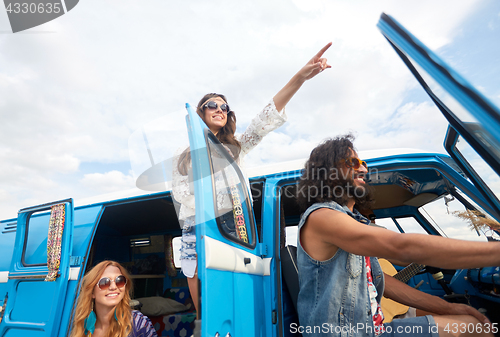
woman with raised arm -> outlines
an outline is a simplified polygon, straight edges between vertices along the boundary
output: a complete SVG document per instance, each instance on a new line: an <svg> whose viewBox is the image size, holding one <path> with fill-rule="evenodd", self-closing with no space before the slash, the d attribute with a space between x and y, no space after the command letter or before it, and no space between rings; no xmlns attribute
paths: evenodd
<svg viewBox="0 0 500 337"><path fill-rule="evenodd" d="M326 59L322 57L324 53L332 44L328 43L303 67L289 81L251 122L243 134L235 136L236 126L236 115L229 107L226 97L221 94L211 93L204 96L199 102L196 109L197 113L211 131L224 146L237 164L241 166L243 158L248 152L258 145L265 135L284 124L286 120L285 106L302 85L306 81L314 77L325 69L330 68ZM182 225L181 258L181 268L188 281L190 292L197 309L198 301L198 287L196 245L195 224L195 202L193 193L190 189L188 179L191 163L189 150L184 150L173 163L173 182L172 191L174 199L181 204L178 213L178 218Z"/></svg>

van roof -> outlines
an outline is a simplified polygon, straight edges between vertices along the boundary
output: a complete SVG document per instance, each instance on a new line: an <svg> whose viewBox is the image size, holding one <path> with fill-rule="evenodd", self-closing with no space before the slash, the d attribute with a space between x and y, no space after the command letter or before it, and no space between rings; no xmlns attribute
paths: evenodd
<svg viewBox="0 0 500 337"><path fill-rule="evenodd" d="M131 189L113 192L85 198L75 199L74 204L75 207L84 206L107 202L132 198L143 196L160 194L171 190L171 183L170 181L163 184L155 191L149 191L140 189L136 187ZM257 177L261 177L284 172L290 172L300 170L303 168L307 158L304 158L295 160L258 166L247 168L247 176L251 178ZM397 148L395 149L374 150L360 151L358 153L360 158L365 160L407 154L425 154L430 152L417 149L405 148Z"/></svg>

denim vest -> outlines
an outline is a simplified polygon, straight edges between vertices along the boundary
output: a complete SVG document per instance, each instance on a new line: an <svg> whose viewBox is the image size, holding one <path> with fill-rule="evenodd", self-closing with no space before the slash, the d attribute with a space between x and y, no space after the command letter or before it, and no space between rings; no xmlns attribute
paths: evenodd
<svg viewBox="0 0 500 337"><path fill-rule="evenodd" d="M345 206L341 206L334 201L324 203L317 203L308 208L302 217L298 226L297 247L297 257L300 291L298 297L298 310L300 326L304 336L374 336L374 329L367 283L367 276L365 260L363 256L351 254L339 248L332 258L324 261L318 261L309 256L300 245L300 230L312 212L321 208L327 208L345 213L362 223L368 224L369 220L365 218L356 211L352 212ZM373 278L377 291L377 301L380 302L384 288L384 277L377 258L370 257Z"/></svg>

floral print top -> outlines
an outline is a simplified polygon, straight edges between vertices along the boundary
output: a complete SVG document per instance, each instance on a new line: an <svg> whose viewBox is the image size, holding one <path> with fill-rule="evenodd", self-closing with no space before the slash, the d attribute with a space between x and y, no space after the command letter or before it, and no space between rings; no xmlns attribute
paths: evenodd
<svg viewBox="0 0 500 337"><path fill-rule="evenodd" d="M372 316L375 329L374 330L376 336L380 335L385 331L383 323L384 318L382 310L380 304L376 299L378 294L375 286L373 282L370 257L365 257L366 269L367 275L368 287L371 309Z"/></svg>
<svg viewBox="0 0 500 337"><path fill-rule="evenodd" d="M287 118L284 109L278 112L273 101L272 99L257 116L253 118L250 124L243 134L236 135L236 139L241 143L241 152L236 162L242 169L244 175L244 170L243 157L247 154L256 146L260 143L263 138L270 132L276 129L285 123ZM178 169L178 160L179 156L186 148L184 147L177 150L173 162L172 193L175 200L181 204L178 214L179 220L184 220L189 217L195 215L195 210L194 189L189 185L188 175L181 175ZM219 209L226 208L230 208L230 201L223 197L218 197L217 201ZM248 179L245 175L246 180L248 186Z"/></svg>

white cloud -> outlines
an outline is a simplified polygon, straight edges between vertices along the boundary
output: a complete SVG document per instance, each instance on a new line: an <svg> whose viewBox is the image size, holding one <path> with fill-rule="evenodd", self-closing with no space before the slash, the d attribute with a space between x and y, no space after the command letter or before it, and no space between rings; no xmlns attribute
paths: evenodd
<svg viewBox="0 0 500 337"><path fill-rule="evenodd" d="M0 164L2 189L14 196L9 209L11 213L28 204L86 193L100 193L132 185L128 172L89 173L81 171L81 163L96 162L103 165L126 162L129 158L128 137L142 124L183 108L185 101L195 104L205 92L224 92L238 118L238 131L242 131L253 117L305 62L328 41L334 42L326 56L333 67L305 85L287 106L289 122L266 139L247 158L247 165L305 157L321 139L350 130L356 130L359 149L394 146L394 136L403 145L436 151L441 147L443 124L429 105L411 104L396 111L416 84L406 68L375 26L382 10L391 15L433 49L449 44L460 32L461 24L483 1L383 1L270 1L205 3L201 1L183 2L150 1L146 7L142 2L127 0L86 0L62 17L22 34L0 34ZM0 15L0 30L7 31L9 27L6 15ZM436 125L426 125L430 118Z"/></svg>
<svg viewBox="0 0 500 337"><path fill-rule="evenodd" d="M135 187L135 183L134 178L130 175L126 175L119 171L114 170L103 174L99 173L85 174L81 182L82 185L96 192L96 194L99 194L117 191L131 189Z"/></svg>
<svg viewBox="0 0 500 337"><path fill-rule="evenodd" d="M3 202L9 200L10 196L8 192L2 189L0 189L0 202Z"/></svg>

